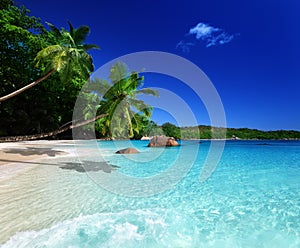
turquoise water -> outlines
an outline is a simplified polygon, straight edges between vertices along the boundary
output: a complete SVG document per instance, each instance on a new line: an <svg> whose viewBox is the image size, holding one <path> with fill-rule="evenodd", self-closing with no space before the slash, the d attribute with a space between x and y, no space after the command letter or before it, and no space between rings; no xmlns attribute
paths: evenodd
<svg viewBox="0 0 300 248"><path fill-rule="evenodd" d="M199 177L210 148L210 142L187 141L182 143L181 147L165 148L146 148L146 141L134 141L130 143L124 141L110 142L98 142L98 147L83 145L80 162L84 162L88 172L84 173L74 167L66 167L66 158L60 158L55 162L64 166L52 166L39 167L40 173L47 168L47 178L51 183L43 186L43 192L47 192L43 202L36 200L33 192L28 201L36 211L33 215L39 219L44 218L43 224L13 234L1 247L212 247L300 247L300 141L227 141L222 157L212 175L205 182L200 182ZM142 153L125 156L114 154L115 150L129 146L135 147ZM72 163L78 165L78 161L74 158ZM96 155L101 151L101 158ZM136 179L142 180L143 186ZM104 166L103 160L109 165ZM126 176L121 178L114 175Z"/></svg>

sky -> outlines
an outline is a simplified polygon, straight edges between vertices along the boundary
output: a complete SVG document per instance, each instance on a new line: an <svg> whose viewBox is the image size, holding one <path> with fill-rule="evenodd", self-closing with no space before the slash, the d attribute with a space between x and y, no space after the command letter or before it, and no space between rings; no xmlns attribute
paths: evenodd
<svg viewBox="0 0 300 248"><path fill-rule="evenodd" d="M31 14L57 26L67 28L67 20L71 21L74 27L81 25L88 25L92 31L86 42L99 45L101 50L91 51L96 70L109 61L130 53L145 51L159 51L171 53L183 57L198 66L208 77L218 92L225 110L227 126L237 128L245 127L266 130L291 129L300 131L300 46L300 0L260 0L246 1L236 0L154 1L107 1L87 0L83 1L59 0L44 1L36 0L17 0L17 4L24 5L31 10ZM198 124L210 125L209 116L205 107L193 92L178 80L169 76L145 73L145 86L158 87L166 89L181 97L188 104L195 116ZM176 117L164 110L154 110L153 120L160 124L169 121L177 124ZM188 117L181 124L187 126L193 123Z"/></svg>

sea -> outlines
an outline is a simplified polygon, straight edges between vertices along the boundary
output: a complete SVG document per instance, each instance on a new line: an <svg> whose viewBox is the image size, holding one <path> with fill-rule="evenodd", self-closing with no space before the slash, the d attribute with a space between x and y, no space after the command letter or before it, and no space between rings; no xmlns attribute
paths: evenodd
<svg viewBox="0 0 300 248"><path fill-rule="evenodd" d="M182 142L179 147L147 148L148 141L112 141L74 142L73 146L61 144L53 148L54 157L36 161L27 161L22 172L6 180L0 180L0 248L24 247L28 248L95 247L120 247L124 248L149 247L206 247L291 247L296 248L300 247L300 141L251 140L247 141L238 140L228 141L191 140ZM114 152L127 147L136 148L140 153L123 155ZM55 151L75 149L76 153L66 156L55 156Z"/></svg>

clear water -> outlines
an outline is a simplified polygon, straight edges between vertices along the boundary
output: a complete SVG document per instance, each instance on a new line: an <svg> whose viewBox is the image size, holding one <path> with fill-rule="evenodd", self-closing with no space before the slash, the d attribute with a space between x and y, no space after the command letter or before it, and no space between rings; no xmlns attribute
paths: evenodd
<svg viewBox="0 0 300 248"><path fill-rule="evenodd" d="M205 182L200 182L199 177L209 150L210 142L206 140L200 144L196 141L184 142L181 147L164 149L147 148L145 140L130 143L142 153L126 156L113 154L117 149L128 147L128 141L117 142L98 142L103 157L99 158L99 149L83 145L78 154L81 158L60 158L44 161L34 168L0 185L1 193L0 220L2 247L159 247L300 247L300 141L227 141L221 160L213 173ZM162 174L170 169L172 173L160 178L160 185L173 185L157 195L154 190L161 191L157 182L147 181L147 188L131 182L131 178L150 179L154 176ZM113 193L103 188L107 177L118 193ZM119 173L128 176L127 183L113 176ZM147 196L131 197L126 193L145 192ZM179 161L184 169L172 170L175 161ZM89 173L80 171L80 164L83 160ZM102 164L104 158L112 167ZM179 182L171 180L180 178Z"/></svg>

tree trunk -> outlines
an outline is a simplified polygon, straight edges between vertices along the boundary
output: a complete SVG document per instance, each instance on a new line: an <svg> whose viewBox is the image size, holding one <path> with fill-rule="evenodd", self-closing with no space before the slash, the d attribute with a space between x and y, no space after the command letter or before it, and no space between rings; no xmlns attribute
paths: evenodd
<svg viewBox="0 0 300 248"><path fill-rule="evenodd" d="M0 102L2 102L15 96L21 93L26 90L31 88L47 78L56 70L52 69L51 70L39 79L21 88L20 89L13 92L9 94L2 97L0 97Z"/></svg>
<svg viewBox="0 0 300 248"><path fill-rule="evenodd" d="M83 121L75 124L71 124L62 128L57 129L57 130L46 133L31 135L18 136L2 137L0 138L0 142L7 142L24 141L40 139L50 137L61 133L66 131L70 129L76 128L90 123L95 121L107 115L108 114L102 114L88 120Z"/></svg>

